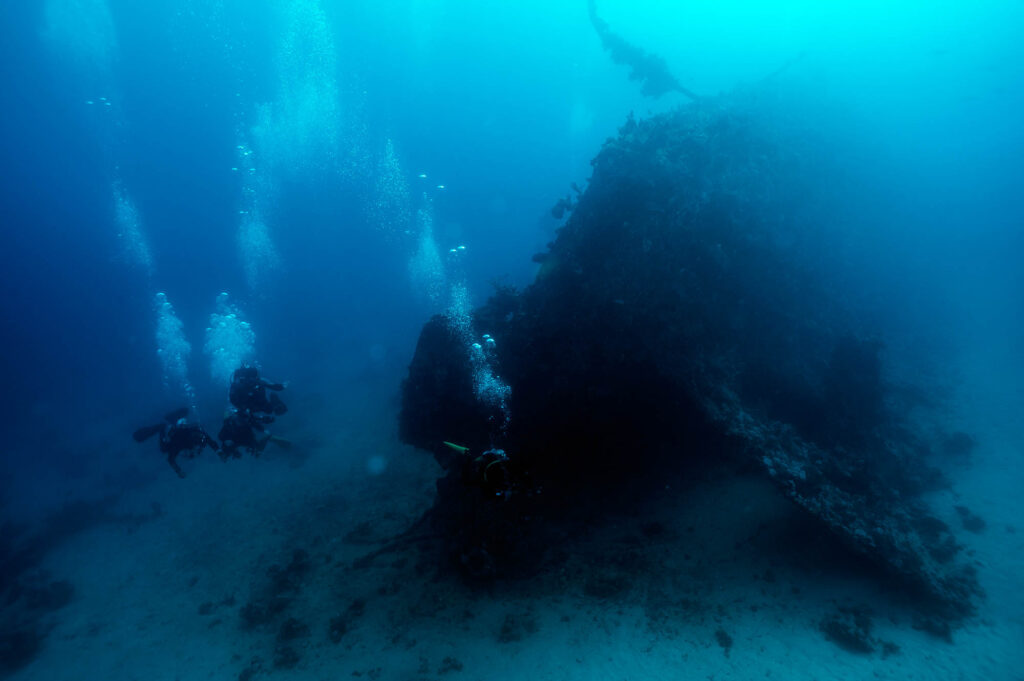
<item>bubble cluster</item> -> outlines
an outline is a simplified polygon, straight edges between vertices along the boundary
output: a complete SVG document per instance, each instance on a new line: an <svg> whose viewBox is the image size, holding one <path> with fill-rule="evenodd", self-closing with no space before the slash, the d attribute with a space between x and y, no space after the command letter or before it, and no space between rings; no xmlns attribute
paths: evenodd
<svg viewBox="0 0 1024 681"><path fill-rule="evenodd" d="M249 322L243 320L237 308L230 302L228 293L222 291L216 298L216 311L211 314L205 338L204 351L210 359L211 378L214 382L227 386L230 382L233 371L246 362L251 361L255 353L255 335Z"/></svg>
<svg viewBox="0 0 1024 681"><path fill-rule="evenodd" d="M478 341L474 337L472 321L470 296L464 283L456 282L451 285L449 303L445 316L452 332L467 349L475 397L483 404L492 410L493 418L501 421L497 425L500 432L506 430L510 421L509 399L511 395L511 388L494 373L493 364L496 341L488 334L484 334Z"/></svg>
<svg viewBox="0 0 1024 681"><path fill-rule="evenodd" d="M290 0L284 4L281 20L283 31L275 59L277 77L276 98L261 111L260 150L266 161L272 165L275 176L299 180L308 174L336 168L340 133L339 90L335 71L336 53L333 35L319 0Z"/></svg>
<svg viewBox="0 0 1024 681"><path fill-rule="evenodd" d="M192 348L185 336L183 324L176 314L165 293L159 291L155 298L155 308L157 319L156 333L157 351L162 367L164 384L170 390L184 395L192 406L195 401L194 391L188 379L188 363Z"/></svg>
<svg viewBox="0 0 1024 681"><path fill-rule="evenodd" d="M302 181L336 172L339 165L337 156L342 136L334 38L320 0L282 0L275 23L282 28L274 60L276 79L273 99L256 107L254 123L244 137L251 139L251 147L245 142L238 145L239 160L234 170L242 175L242 201L237 241L249 289L259 292L268 273L281 265L268 225L279 186L282 182Z"/></svg>
<svg viewBox="0 0 1024 681"><path fill-rule="evenodd" d="M466 286L463 282L454 282L450 288L448 305L445 314L449 327L456 336L469 347L472 342L473 335L469 293Z"/></svg>
<svg viewBox="0 0 1024 681"><path fill-rule="evenodd" d="M275 196L274 185L267 173L264 165L257 166L257 155L254 149L244 141L244 136L240 135L241 141L236 147L236 166L231 170L239 175L242 198L242 207L240 212L244 214L264 212L272 206Z"/></svg>
<svg viewBox="0 0 1024 681"><path fill-rule="evenodd" d="M494 373L491 363L493 348L493 342L488 344L473 343L470 347L470 361L473 372L473 382L475 395L479 401L501 412L503 419L502 428L506 427L509 419L508 400L511 395L511 388Z"/></svg>
<svg viewBox="0 0 1024 681"><path fill-rule="evenodd" d="M151 275L153 270L153 258L147 241L141 230L140 220L136 206L120 183L115 182L113 189L114 196L115 220L123 258L133 265L140 267Z"/></svg>
<svg viewBox="0 0 1024 681"><path fill-rule="evenodd" d="M409 273L414 294L431 310L439 309L444 295L446 278L444 266L433 233L433 220L429 208L422 208L417 213L417 242L416 249L409 263Z"/></svg>
<svg viewBox="0 0 1024 681"><path fill-rule="evenodd" d="M410 193L409 186L397 156L391 139L387 139L383 155L378 164L373 194L368 210L370 222L391 239L396 239L409 230L411 220L410 207Z"/></svg>
<svg viewBox="0 0 1024 681"><path fill-rule="evenodd" d="M247 283L250 289L256 291L261 290L262 284L268 273L280 267L280 258L270 236L267 226L257 217L253 216L242 220L238 232L238 246Z"/></svg>
<svg viewBox="0 0 1024 681"><path fill-rule="evenodd" d="M240 174L241 192L241 202L237 235L237 246L247 284L251 291L259 292L269 273L280 267L280 258L264 218L274 200L273 184L262 167L257 167L255 151L244 142L236 146L237 164L232 170Z"/></svg>

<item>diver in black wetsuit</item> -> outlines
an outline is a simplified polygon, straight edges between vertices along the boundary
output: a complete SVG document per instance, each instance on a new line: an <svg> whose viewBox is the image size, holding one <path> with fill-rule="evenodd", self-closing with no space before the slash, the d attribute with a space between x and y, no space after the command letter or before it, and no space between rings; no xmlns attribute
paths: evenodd
<svg viewBox="0 0 1024 681"><path fill-rule="evenodd" d="M286 413L287 407L275 393L284 389L285 385L281 383L272 383L260 377L257 368L249 366L242 366L234 371L229 392L229 400L234 407L254 424L272 422L276 416ZM268 390L273 391L268 397Z"/></svg>
<svg viewBox="0 0 1024 681"><path fill-rule="evenodd" d="M180 478L184 478L185 474L176 461L178 455L183 455L187 458L195 458L206 446L218 452L219 447L216 441L204 431L200 425L186 422L188 408L184 407L166 415L163 423L140 428L133 433L133 439L140 443L159 433L159 443L160 451L167 455L168 463Z"/></svg>
<svg viewBox="0 0 1024 681"><path fill-rule="evenodd" d="M221 429L217 435L222 444L220 455L223 460L240 457L239 449L246 449L251 454L255 456L262 452L271 436L263 430L261 423L255 422L246 414L236 409L232 409L227 414Z"/></svg>
<svg viewBox="0 0 1024 681"><path fill-rule="evenodd" d="M284 384L271 382L259 376L258 368L244 365L234 371L229 391L229 400L232 406L226 415L218 436L222 444L220 455L223 460L240 457L239 449L244 449L254 456L258 456L270 441L286 450L292 445L288 440L274 436L265 430L266 425L273 422L276 416L287 412L287 407L275 393L285 388Z"/></svg>

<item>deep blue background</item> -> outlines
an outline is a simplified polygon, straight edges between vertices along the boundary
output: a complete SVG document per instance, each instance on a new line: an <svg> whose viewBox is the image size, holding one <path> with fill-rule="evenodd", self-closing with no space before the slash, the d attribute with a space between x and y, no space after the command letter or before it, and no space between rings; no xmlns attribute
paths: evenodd
<svg viewBox="0 0 1024 681"><path fill-rule="evenodd" d="M411 245L387 240L365 219L364 195L373 178L284 184L271 231L284 265L260 296L247 291L236 245L239 198L235 144L254 122L256 104L275 98L276 2L108 1L118 37L110 72L99 76L72 60L47 36L46 2L10 0L0 5L0 288L3 468L15 476L57 473L103 449L117 449L135 426L177 402L162 388L154 338L153 293L167 291L193 344L191 372L204 414L218 414L224 395L209 383L202 333L218 292L228 290L255 328L260 362L276 377L294 379L296 390L346 397L396 390L426 311L411 293L407 267ZM848 160L865 194L854 215L842 216L859 285L876 295L879 316L949 349L1020 348L1024 195L1021 191L1023 61L1012 40L1020 3L986 3L943 14L911 3L900 15L863 3L829 15L806 3L695 4L668 12L649 3L609 2L600 5L612 27L662 53L682 80L706 95L758 80L804 50L809 98L841 103L842 118L821 121L822 129L863 152ZM631 110L643 115L682 103L678 98L647 102L601 49L582 2L557 3L393 2L323 2L334 43L340 109L366 129L360 144L376 154L391 137L418 208L423 190L432 195L439 248L467 244L466 274L478 301L493 278L523 286L534 273L528 257L552 238L556 224L546 213L572 182L585 182L589 160ZM155 260L153 278L119 260L110 184L118 177L134 201ZM83 103L101 95L115 102L105 110Z"/></svg>

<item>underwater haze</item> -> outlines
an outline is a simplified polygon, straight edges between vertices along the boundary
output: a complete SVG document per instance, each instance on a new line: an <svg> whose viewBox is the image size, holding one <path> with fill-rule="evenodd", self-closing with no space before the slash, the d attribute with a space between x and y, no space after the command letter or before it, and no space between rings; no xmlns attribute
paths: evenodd
<svg viewBox="0 0 1024 681"><path fill-rule="evenodd" d="M450 679L861 678L1019 680L1024 678L1024 505L1024 389L1024 2L886 2L579 0L5 0L0 7L0 374L3 378L0 509L0 678ZM910 541L941 569L964 564L972 582L957 614L923 605L879 543L834 531L838 520L780 482L774 466L744 463L733 426L707 418L720 435L677 438L691 416L646 421L618 409L686 408L737 393L742 409L793 433L819 418L796 397L796 383L812 385L850 413L804 432L843 475L842 492L863 500L867 483L840 458L872 441L846 432L869 429L887 444L906 435L919 469L889 485L886 509L929 510ZM840 353L813 340L853 337L873 358L844 375L880 372L875 419L857 388L808 375L838 367ZM236 368L255 366L288 411L242 404L228 395ZM654 235L683 225L744 225L736 240L707 231L682 250L698 264L656 261L679 244ZM415 366L448 389L465 373L467 412L441 391L414 415ZM656 379L604 380L639 335L656 349L636 364ZM659 381L684 343L702 378L684 374L685 400ZM752 344L769 354L799 346L749 391ZM174 427L206 431L214 447L167 451ZM502 503L501 539L467 543L495 503ZM583 415L577 452L558 428L559 406ZM721 314L721 329L684 306L684 287ZM233 413L260 444L248 449L223 434ZM572 484L547 461L549 448L564 452ZM431 328L443 328L448 357L432 355ZM616 410L592 407L626 384ZM593 374L566 365L580 356L596 363ZM729 336L750 328L778 330L753 339ZM523 398L557 394L553 408Z"/></svg>

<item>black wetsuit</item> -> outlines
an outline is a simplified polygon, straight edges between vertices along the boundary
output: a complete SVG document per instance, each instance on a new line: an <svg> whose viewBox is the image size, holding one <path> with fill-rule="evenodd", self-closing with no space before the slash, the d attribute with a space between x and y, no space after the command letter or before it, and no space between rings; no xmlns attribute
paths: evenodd
<svg viewBox="0 0 1024 681"><path fill-rule="evenodd" d="M160 448L167 456L168 462L178 475L184 479L185 474L177 464L176 459L180 454L184 454L187 458L193 458L199 454L204 447L209 447L215 451L219 449L218 443L197 424L177 424L169 427L160 436Z"/></svg>
<svg viewBox="0 0 1024 681"><path fill-rule="evenodd" d="M254 455L261 451L266 443L266 438L257 438L257 430L263 431L259 424L255 424L245 415L238 411L234 411L226 417L218 435L222 445L221 458L239 457L239 448L244 448Z"/></svg>
<svg viewBox="0 0 1024 681"><path fill-rule="evenodd" d="M260 377L256 368L252 367L241 367L234 372L229 392L229 399L232 405L240 412L247 415L251 421L256 422L268 423L274 421L274 416L283 414L287 411L287 407L274 392L268 395L267 391L281 391L285 386L280 383L272 383Z"/></svg>
<svg viewBox="0 0 1024 681"><path fill-rule="evenodd" d="M178 464L176 460L179 455L183 455L189 458L193 458L199 454L204 447L209 447L215 451L219 450L219 444L197 424L183 423L183 419L188 411L186 407L166 415L164 423L157 424L136 430L132 437L139 443L159 433L159 443L160 451L166 455L169 464L179 477L184 478L185 474Z"/></svg>

